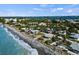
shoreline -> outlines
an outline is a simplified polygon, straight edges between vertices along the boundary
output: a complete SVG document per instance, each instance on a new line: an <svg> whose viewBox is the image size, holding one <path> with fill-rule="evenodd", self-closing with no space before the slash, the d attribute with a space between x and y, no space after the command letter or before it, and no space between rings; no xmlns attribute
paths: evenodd
<svg viewBox="0 0 79 59"><path fill-rule="evenodd" d="M14 28L8 25L3 25L7 28L8 28L9 31L18 36L19 36L20 39L24 41L24 42L29 44L30 46L38 51L38 55L54 55L55 54L53 50L50 48L49 48L37 41L32 38L28 37L29 36L24 35Z"/></svg>

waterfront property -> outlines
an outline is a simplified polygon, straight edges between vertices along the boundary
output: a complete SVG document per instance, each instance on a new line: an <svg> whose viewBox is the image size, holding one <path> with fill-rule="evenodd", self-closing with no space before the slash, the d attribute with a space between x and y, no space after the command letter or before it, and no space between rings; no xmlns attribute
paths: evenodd
<svg viewBox="0 0 79 59"><path fill-rule="evenodd" d="M78 32L79 28L78 25L78 21L76 20L72 20L74 21L72 22L67 19L63 20L58 19L57 21L57 19L53 20L50 19L45 17L45 19L44 17L42 21L39 17L37 18L39 19L41 20L36 20L38 19L36 18L35 17L32 21L31 17L29 18L20 18L22 19L17 18L14 18L10 17L12 18L7 19L9 18L0 18L4 20L0 20L1 26L3 23L6 27L7 24L7 26L12 28L16 30L18 32L20 32L18 33L23 35L21 36L25 36L24 38L27 38L28 36L28 40L26 39L26 40L24 39L25 42L29 42L29 43L32 47L36 48L39 53L39 50L43 52L38 54L61 54L59 55L64 54L71 54L69 55L74 54L79 54L73 51L77 51L79 48L75 48L73 42L77 42L78 45L79 43L78 39L77 41L75 37L74 37L76 35L73 35L73 37L72 36L72 33L79 34ZM43 50L40 50L41 48L40 49L41 45ZM77 21L77 24L76 22Z"/></svg>

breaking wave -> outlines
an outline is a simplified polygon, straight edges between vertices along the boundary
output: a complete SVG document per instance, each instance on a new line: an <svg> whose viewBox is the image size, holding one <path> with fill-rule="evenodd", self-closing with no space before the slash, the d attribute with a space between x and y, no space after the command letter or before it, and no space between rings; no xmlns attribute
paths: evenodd
<svg viewBox="0 0 79 59"><path fill-rule="evenodd" d="M38 55L38 54L37 50L33 48L28 44L26 43L22 40L20 40L19 36L15 35L9 31L5 26L4 29L8 34L10 36L17 42L18 42L18 44L22 46L22 47L30 52L29 55Z"/></svg>

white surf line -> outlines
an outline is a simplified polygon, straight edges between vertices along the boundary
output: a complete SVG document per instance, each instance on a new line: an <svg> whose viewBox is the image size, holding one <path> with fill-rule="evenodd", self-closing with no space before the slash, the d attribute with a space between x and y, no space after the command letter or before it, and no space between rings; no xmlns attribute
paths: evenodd
<svg viewBox="0 0 79 59"><path fill-rule="evenodd" d="M22 46L24 46L22 47L31 52L31 55L38 55L38 54L37 50L32 48L29 44L25 43L23 40L19 40L20 38L16 35L12 34L7 28L4 28L5 30L8 34L9 35L15 40L17 41L15 42L17 42Z"/></svg>

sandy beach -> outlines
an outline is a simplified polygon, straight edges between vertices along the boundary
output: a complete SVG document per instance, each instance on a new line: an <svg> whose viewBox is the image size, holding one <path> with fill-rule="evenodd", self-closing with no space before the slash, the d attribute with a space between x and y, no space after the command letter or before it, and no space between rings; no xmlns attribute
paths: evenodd
<svg viewBox="0 0 79 59"><path fill-rule="evenodd" d="M22 33L18 30L17 30L14 28L8 25L5 25L11 32L19 36L23 41L27 43L33 48L37 49L39 55L50 55L55 54L57 53L53 53L55 52L50 48L49 48L46 46L35 40L31 37L28 37L30 36L24 33Z"/></svg>

